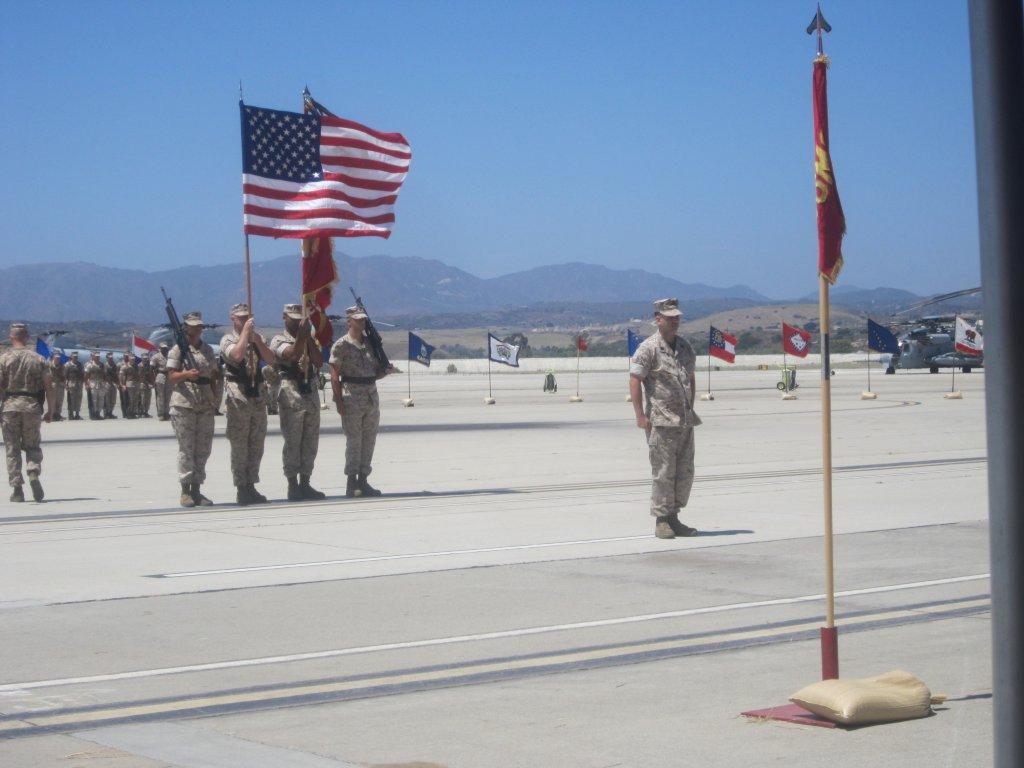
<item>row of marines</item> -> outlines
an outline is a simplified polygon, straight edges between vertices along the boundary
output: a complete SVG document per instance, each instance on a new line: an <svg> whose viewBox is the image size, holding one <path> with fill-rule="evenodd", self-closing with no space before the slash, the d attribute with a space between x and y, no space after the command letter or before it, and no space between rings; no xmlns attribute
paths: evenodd
<svg viewBox="0 0 1024 768"><path fill-rule="evenodd" d="M178 444L178 475L181 486L180 505L187 507L213 504L201 491L212 446L215 414L223 396L227 418L226 434L231 447L231 467L238 505L267 502L257 489L267 427L268 401L272 389L265 375L274 370L278 375L276 398L283 439L283 467L290 501L325 499L310 483L319 444L320 399L316 386L324 358L299 305L289 304L284 307L284 330L268 342L257 332L248 305L236 304L231 310L232 330L221 339L217 353L201 339L205 324L199 311L184 315L187 353L176 345L137 365L128 354L113 378L112 357L105 365L96 353L85 367L79 364L74 353L67 364L45 360L28 346L28 329L24 323L11 324L11 348L0 357L0 409L12 501L24 501L22 452L34 500L42 501L40 423L60 418L62 393L67 390L69 419L79 419L84 388L93 418L113 418L114 398L121 391L125 416L148 416L148 392L156 392L158 414L171 422ZM375 382L395 369L381 367L365 341L366 315L356 306L346 310L348 332L331 347L330 362L333 399L347 438L345 470L347 496L378 496L381 492L368 484L379 421L379 402Z"/></svg>
<svg viewBox="0 0 1024 768"><path fill-rule="evenodd" d="M123 418L149 418L155 398L157 418L164 421L169 421L169 405L172 388L167 375L166 361L170 346L162 343L158 352L152 355L145 351L139 358L125 354L120 364L115 361L113 352L107 352L105 362L98 351L92 351L90 360L83 365L80 360L78 351L72 351L68 357L55 350L49 364L56 400L54 420L64 420L62 413L66 397L68 420L82 420L81 409L84 394L90 420L117 419L114 412L120 395L120 409ZM263 385L269 414L277 414L277 397L280 380L273 365L265 367ZM216 414L221 416L224 400L224 378L221 364L215 378Z"/></svg>

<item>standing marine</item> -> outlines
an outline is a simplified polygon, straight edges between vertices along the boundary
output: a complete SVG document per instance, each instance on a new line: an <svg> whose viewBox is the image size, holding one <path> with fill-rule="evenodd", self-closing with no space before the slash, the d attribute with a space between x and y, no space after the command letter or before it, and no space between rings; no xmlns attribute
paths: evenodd
<svg viewBox="0 0 1024 768"><path fill-rule="evenodd" d="M359 306L346 308L347 333L334 343L330 356L331 383L335 405L341 418L346 441L345 466L344 471L347 477L346 496L380 496L381 492L369 484L367 479L372 470L372 461L380 419L379 397L375 381L393 372L393 368L384 369L366 341L365 334L367 316Z"/></svg>
<svg viewBox="0 0 1024 768"><path fill-rule="evenodd" d="M51 374L48 362L28 346L29 339L28 326L23 323L12 323L8 332L12 348L0 355L0 429L4 440L9 483L13 490L9 501L22 503L25 499L23 488L22 453L25 453L25 465L34 501L41 502L45 496L39 478L43 456L41 445L41 421L51 422L55 405Z"/></svg>
<svg viewBox="0 0 1024 768"><path fill-rule="evenodd" d="M152 400L153 388L156 375L152 364L149 352L144 352L141 356L139 367L140 389L141 396L138 416L149 419Z"/></svg>
<svg viewBox="0 0 1024 768"><path fill-rule="evenodd" d="M170 418L178 443L178 475L181 488L180 504L184 507L207 506L214 503L201 493L201 486L206 477L206 463L211 453L214 428L214 410L213 373L216 368L216 357L214 351L201 337L205 326L200 311L184 314L183 327L187 338L189 354L185 354L178 344L169 351L167 362L168 376L173 389L170 400Z"/></svg>
<svg viewBox="0 0 1024 768"><path fill-rule="evenodd" d="M140 371L133 354L127 353L122 358L118 371L118 382L122 400L122 413L127 418L136 418L139 414L141 398L140 383Z"/></svg>
<svg viewBox="0 0 1024 768"><path fill-rule="evenodd" d="M281 381L278 399L280 425L284 440L283 455L283 466L288 485L288 501L322 500L326 495L310 486L310 480L318 449L320 425L320 403L315 387L316 377L323 363L322 354L318 344L311 334L311 327L299 304L285 304L283 314L285 330L272 338L270 347L274 354Z"/></svg>
<svg viewBox="0 0 1024 768"><path fill-rule="evenodd" d="M255 486L259 481L259 469L263 455L267 426L267 413L261 364L274 362L274 355L263 338L256 330L249 306L244 303L234 304L230 311L232 330L222 337L219 347L224 366L225 382L226 432L231 448L231 467L238 505L268 502L267 498L258 492Z"/></svg>
<svg viewBox="0 0 1024 768"><path fill-rule="evenodd" d="M99 351L92 351L90 361L84 366L84 376L86 384L89 415L91 420L101 420L105 418L106 404L106 368L101 360Z"/></svg>
<svg viewBox="0 0 1024 768"><path fill-rule="evenodd" d="M171 390L168 378L166 365L170 347L167 343L161 343L158 352L152 357L151 364L155 370L154 389L157 417L162 421L169 421L169 403Z"/></svg>
<svg viewBox="0 0 1024 768"><path fill-rule="evenodd" d="M59 350L53 350L48 366L53 384L55 404L53 412L53 419L59 422L62 418L62 412L65 394L65 379L64 364L61 362L62 354Z"/></svg>
<svg viewBox="0 0 1024 768"><path fill-rule="evenodd" d="M677 334L681 315L676 298L654 301L654 317L657 331L641 343L632 357L630 367L630 393L637 425L647 433L652 476L651 514L656 517L655 536L668 539L678 536L697 536L699 531L678 520L679 510L687 505L694 478L694 427L701 423L693 409L695 390L695 353L690 344ZM646 397L646 408L642 402L641 387Z"/></svg>
<svg viewBox="0 0 1024 768"><path fill-rule="evenodd" d="M77 351L73 351L68 361L64 366L65 388L66 386L68 415L69 420L81 420L80 411L84 378L84 370Z"/></svg>
<svg viewBox="0 0 1024 768"><path fill-rule="evenodd" d="M105 375L104 417L108 419L117 419L114 410L118 402L118 395L120 391L119 383L118 366L115 361L113 352L107 351L104 365ZM122 415L124 415L124 401L122 397L121 401Z"/></svg>

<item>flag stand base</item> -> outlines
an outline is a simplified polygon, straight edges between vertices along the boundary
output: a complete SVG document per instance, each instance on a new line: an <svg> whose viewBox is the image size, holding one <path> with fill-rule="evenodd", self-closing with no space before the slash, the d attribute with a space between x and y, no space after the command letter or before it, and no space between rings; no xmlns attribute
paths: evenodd
<svg viewBox="0 0 1024 768"><path fill-rule="evenodd" d="M962 391L957 390L959 391L955 391L944 393L943 398L946 399L952 399L961 400L963 399L963 395Z"/></svg>
<svg viewBox="0 0 1024 768"><path fill-rule="evenodd" d="M862 400L873 400L877 399L877 393L869 391L862 391L860 398Z"/></svg>
<svg viewBox="0 0 1024 768"><path fill-rule="evenodd" d="M787 392L782 395L781 400L796 400L797 396L791 392Z"/></svg>
<svg viewBox="0 0 1024 768"><path fill-rule="evenodd" d="M495 398L488 396L489 397L485 397L483 401L485 405L494 405L496 401L495 402Z"/></svg>
<svg viewBox="0 0 1024 768"><path fill-rule="evenodd" d="M570 396L569 401L571 403L576 403L583 402L583 397L579 395L572 395L574 396Z"/></svg>
<svg viewBox="0 0 1024 768"><path fill-rule="evenodd" d="M625 402L631 402L632 397L628 394L627 394L624 399Z"/></svg>
<svg viewBox="0 0 1024 768"><path fill-rule="evenodd" d="M321 410L327 410L329 409L329 405L326 403L322 403L321 406Z"/></svg>
<svg viewBox="0 0 1024 768"><path fill-rule="evenodd" d="M711 401L715 400L714 394L711 391L700 394L700 401Z"/></svg>
<svg viewBox="0 0 1024 768"><path fill-rule="evenodd" d="M407 398L402 400L402 403L404 407L413 407L415 404L413 399L411 398Z"/></svg>

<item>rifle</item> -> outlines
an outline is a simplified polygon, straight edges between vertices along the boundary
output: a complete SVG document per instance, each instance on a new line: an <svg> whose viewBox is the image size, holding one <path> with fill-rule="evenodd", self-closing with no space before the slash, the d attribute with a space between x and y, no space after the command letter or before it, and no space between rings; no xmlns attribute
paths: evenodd
<svg viewBox="0 0 1024 768"><path fill-rule="evenodd" d="M183 326L174 307L171 299L166 293L163 287L161 287L161 292L165 300L165 308L169 322L169 326L174 336L176 344L181 352L183 363L186 369L196 369L197 365L193 355Z"/></svg>
<svg viewBox="0 0 1024 768"><path fill-rule="evenodd" d="M367 311L360 297L356 295L354 290L350 285L350 291L355 299L356 305L362 313L366 314L367 318L365 322L365 337L367 343L378 362L378 373L384 373L392 366L384 350L382 338L370 319Z"/></svg>

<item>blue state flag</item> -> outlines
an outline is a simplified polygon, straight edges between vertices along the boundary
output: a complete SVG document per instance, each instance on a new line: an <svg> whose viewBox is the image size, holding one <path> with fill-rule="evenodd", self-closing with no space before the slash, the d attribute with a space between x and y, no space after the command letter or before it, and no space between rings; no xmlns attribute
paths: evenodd
<svg viewBox="0 0 1024 768"><path fill-rule="evenodd" d="M435 351L435 347L428 344L421 338L409 331L409 341L408 360L415 361L429 367L432 353Z"/></svg>
<svg viewBox="0 0 1024 768"><path fill-rule="evenodd" d="M629 357L633 356L643 340L641 336L631 330L627 330L627 337L628 353Z"/></svg>
<svg viewBox="0 0 1024 768"><path fill-rule="evenodd" d="M36 348L36 352L45 359L49 360L52 353L50 348L42 337L37 337Z"/></svg>
<svg viewBox="0 0 1024 768"><path fill-rule="evenodd" d="M873 321L869 317L868 322L868 343L869 349L884 353L896 353L899 349L899 344L895 335L885 327Z"/></svg>

